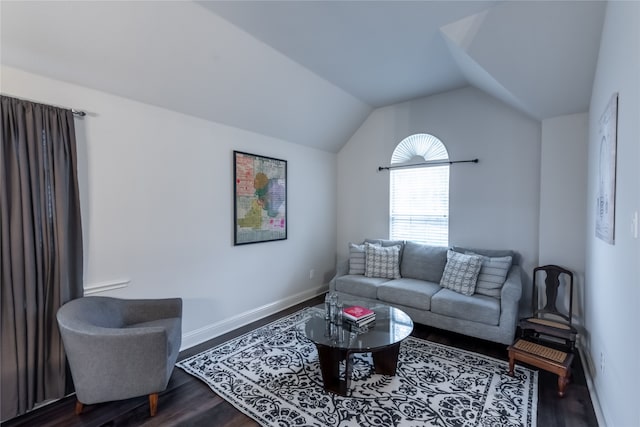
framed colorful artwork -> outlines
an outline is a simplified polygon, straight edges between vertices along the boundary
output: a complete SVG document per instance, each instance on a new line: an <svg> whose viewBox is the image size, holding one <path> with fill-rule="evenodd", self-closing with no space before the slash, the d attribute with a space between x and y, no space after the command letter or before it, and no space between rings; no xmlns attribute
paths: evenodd
<svg viewBox="0 0 640 427"><path fill-rule="evenodd" d="M287 161L238 151L233 152L234 162L234 245L239 245L287 239Z"/></svg>

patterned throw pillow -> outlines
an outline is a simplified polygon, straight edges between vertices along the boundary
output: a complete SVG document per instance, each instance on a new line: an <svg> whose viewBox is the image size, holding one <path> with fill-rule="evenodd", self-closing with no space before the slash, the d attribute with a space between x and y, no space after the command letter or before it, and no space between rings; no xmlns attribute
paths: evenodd
<svg viewBox="0 0 640 427"><path fill-rule="evenodd" d="M448 249L447 256L447 261L442 278L440 282L440 286L465 295L472 295L475 291L477 280L482 264L482 257L478 255L474 255L462 254Z"/></svg>
<svg viewBox="0 0 640 427"><path fill-rule="evenodd" d="M365 271L365 244L357 245L353 243L349 243L349 275L364 275Z"/></svg>
<svg viewBox="0 0 640 427"><path fill-rule="evenodd" d="M497 298L501 298L501 293L502 287L506 280L507 275L512 263L512 256L496 257L492 257L482 256L482 265L478 276L475 293L489 296ZM475 255L475 254L468 252L466 253Z"/></svg>
<svg viewBox="0 0 640 427"><path fill-rule="evenodd" d="M365 243L365 277L373 277L393 279L401 278L399 265L400 257L400 245L384 247L373 245L369 243Z"/></svg>

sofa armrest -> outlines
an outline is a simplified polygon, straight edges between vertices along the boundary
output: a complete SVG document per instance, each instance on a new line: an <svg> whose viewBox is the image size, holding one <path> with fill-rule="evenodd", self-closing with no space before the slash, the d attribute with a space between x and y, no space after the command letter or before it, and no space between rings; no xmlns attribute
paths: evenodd
<svg viewBox="0 0 640 427"><path fill-rule="evenodd" d="M522 271L520 265L513 265L510 270L501 292L501 304L500 325L505 326L509 325L509 328L513 327L514 333L518 318L519 310L519 303L522 293Z"/></svg>
<svg viewBox="0 0 640 427"><path fill-rule="evenodd" d="M336 279L340 277L348 274L349 270L349 261L350 260L346 259L344 260L338 261L336 268L336 274L331 280L329 284L329 290L331 291L335 291L335 285Z"/></svg>

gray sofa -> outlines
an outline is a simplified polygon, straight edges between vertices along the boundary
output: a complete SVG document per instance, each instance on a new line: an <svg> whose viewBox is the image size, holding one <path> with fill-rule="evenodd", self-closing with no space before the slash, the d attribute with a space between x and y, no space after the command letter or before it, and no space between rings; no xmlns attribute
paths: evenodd
<svg viewBox="0 0 640 427"><path fill-rule="evenodd" d="M453 247L450 256L455 258L454 252L462 254L481 255L482 265L474 294L468 295L439 286L448 261L448 248L431 246L408 241L396 241L367 239L366 242L383 247L400 246L398 263L400 278L367 277L360 269L363 258L357 256L363 247L350 244L350 258L338 263L336 276L330 281L330 291L336 292L345 301L382 302L401 309L409 315L414 322L503 344L511 344L514 338L518 316L518 306L522 291L522 276L518 255L510 250L493 250ZM502 260L502 273L494 276L491 266Z"/></svg>

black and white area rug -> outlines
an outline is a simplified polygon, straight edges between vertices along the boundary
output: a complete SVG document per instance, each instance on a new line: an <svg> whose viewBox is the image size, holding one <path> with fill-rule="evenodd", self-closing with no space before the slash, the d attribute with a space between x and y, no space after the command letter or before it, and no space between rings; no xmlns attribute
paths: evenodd
<svg viewBox="0 0 640 427"><path fill-rule="evenodd" d="M213 391L263 426L517 426L536 427L537 372L516 365L516 377L507 376L508 362L411 337L402 342L396 376L383 376L373 372L370 353L355 359L351 384L352 396L344 397L324 391L316 347L304 335L304 323L314 308L307 308L182 361L177 366L208 384Z"/></svg>

